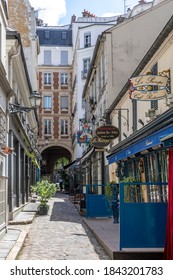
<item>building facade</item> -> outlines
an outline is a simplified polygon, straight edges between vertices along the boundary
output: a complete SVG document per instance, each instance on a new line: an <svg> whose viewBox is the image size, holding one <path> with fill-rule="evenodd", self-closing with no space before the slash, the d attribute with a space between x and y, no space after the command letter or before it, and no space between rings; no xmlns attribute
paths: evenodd
<svg viewBox="0 0 173 280"><path fill-rule="evenodd" d="M8 208L8 219L11 220L22 208L29 199L31 191L31 185L35 184L39 166L40 155L37 146L38 122L37 110L24 111L21 107L31 108L30 99L34 91L37 91L37 57L39 49L38 39L36 35L36 23L34 15L34 11L29 2L30 1L20 1L8 1L8 27L6 33L6 60L7 76L10 86L13 91L13 95L9 100L9 129L8 146L12 148L12 153L8 155Z"/></svg>
<svg viewBox="0 0 173 280"><path fill-rule="evenodd" d="M123 145L123 140L127 138L132 133L141 127L141 125L138 121L134 121L133 117L137 113L136 104L134 101L131 109L130 100L126 103L124 103L125 97L120 94L124 89L124 81L126 81L126 91L129 87L129 78L143 58L152 44L171 16L172 1L168 1L154 6L151 8L139 13L131 19L131 16L126 20L103 32L97 42L93 57L91 63L83 93L83 97L86 103L86 119L90 120L92 127L92 133L94 137L97 127L106 123L116 126L119 130L119 135L116 139L111 141L107 149L109 151L117 145ZM89 154L87 160L87 153L85 156L85 161L89 166L92 161L91 156L95 162L96 169L92 163L92 172L87 172L90 174L94 173L94 184L98 179L98 182L103 184L109 181L116 181L115 173L116 165L110 166L108 164L106 155L109 156L107 151L99 151L91 154L91 148L88 152ZM157 24L155 19L160 13L164 13L164 15ZM139 5L134 7L134 10L140 11ZM138 111L144 110L144 103ZM140 32L141 28L143 31L143 35L141 39ZM154 106L155 106L154 102L150 105L152 110ZM106 177L98 175L104 173ZM92 183L93 175L89 182ZM147 34L147 40L145 40L145 34ZM102 166L102 171L100 172L100 166ZM133 15L134 11L132 9L131 14ZM150 24L153 28L149 28ZM97 172L97 166L99 167Z"/></svg>
<svg viewBox="0 0 173 280"><path fill-rule="evenodd" d="M77 139L77 132L83 130L83 126L85 123L85 103L82 102L82 94L85 83L92 58L93 53L98 36L105 30L112 26L116 24L118 17L98 17L85 10L84 10L81 17L78 18L72 22L73 42L73 79L72 83L73 87L72 98L72 117L73 143L73 147L74 159L81 157L84 151L83 144L79 146Z"/></svg>
<svg viewBox="0 0 173 280"><path fill-rule="evenodd" d="M9 83L7 78L6 63L6 37L7 17L8 19L6 1L0 1L0 78L1 76L0 83L0 139L0 238L4 233L8 223L7 219L8 206L8 202L7 198L8 194L8 173L6 167L8 163L8 157L6 153L4 148L8 146L8 118L7 109L9 97L12 95L12 90Z"/></svg>
<svg viewBox="0 0 173 280"><path fill-rule="evenodd" d="M37 26L37 32L40 43L40 54L38 58L38 73L39 91L42 97L42 105L39 112L39 149L42 156L42 176L47 174L53 178L57 160L64 157L70 161L73 159L71 142L72 136L71 124L72 80L72 34L71 25L63 26L52 27L44 26Z"/></svg>

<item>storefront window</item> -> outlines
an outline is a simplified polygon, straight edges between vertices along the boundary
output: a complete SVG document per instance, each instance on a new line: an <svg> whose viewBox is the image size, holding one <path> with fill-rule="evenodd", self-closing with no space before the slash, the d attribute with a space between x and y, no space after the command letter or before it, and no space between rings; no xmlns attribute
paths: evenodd
<svg viewBox="0 0 173 280"><path fill-rule="evenodd" d="M153 154L149 154L146 158L147 170L147 178L149 182L156 182L158 181L156 171L156 157L155 153L151 153Z"/></svg>
<svg viewBox="0 0 173 280"><path fill-rule="evenodd" d="M163 182L168 182L168 151L166 150L162 150L158 152L158 157L159 173L160 181Z"/></svg>

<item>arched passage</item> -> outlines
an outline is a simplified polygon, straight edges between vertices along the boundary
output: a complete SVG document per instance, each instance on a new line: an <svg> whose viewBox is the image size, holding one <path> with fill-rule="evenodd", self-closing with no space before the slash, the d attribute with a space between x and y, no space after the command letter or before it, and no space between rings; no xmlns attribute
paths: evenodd
<svg viewBox="0 0 173 280"><path fill-rule="evenodd" d="M41 152L42 159L41 166L41 177L46 176L47 176L52 180L53 180L54 172L55 165L59 158L65 158L70 162L72 158L72 154L71 153L68 149L61 146L49 146Z"/></svg>

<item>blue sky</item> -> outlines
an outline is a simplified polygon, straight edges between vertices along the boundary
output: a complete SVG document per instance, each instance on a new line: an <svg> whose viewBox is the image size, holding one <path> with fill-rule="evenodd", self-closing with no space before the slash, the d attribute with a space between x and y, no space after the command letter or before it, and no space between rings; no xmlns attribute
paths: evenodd
<svg viewBox="0 0 173 280"><path fill-rule="evenodd" d="M29 0L30 4L35 10L39 9L39 18L42 18L44 21L44 23L48 23L48 25L61 25L70 23L72 14L74 14L78 17L82 16L82 11L85 9L97 16L110 16L118 14L124 14L124 0ZM138 4L138 0L125 0L126 6L126 10L133 7Z"/></svg>

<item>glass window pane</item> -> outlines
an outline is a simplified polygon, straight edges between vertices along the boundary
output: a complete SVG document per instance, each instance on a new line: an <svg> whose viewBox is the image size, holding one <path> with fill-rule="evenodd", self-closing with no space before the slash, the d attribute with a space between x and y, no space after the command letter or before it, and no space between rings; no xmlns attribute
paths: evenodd
<svg viewBox="0 0 173 280"><path fill-rule="evenodd" d="M44 120L44 134L51 134L51 120Z"/></svg>
<svg viewBox="0 0 173 280"><path fill-rule="evenodd" d="M68 135L68 121L66 120L61 120L61 135Z"/></svg>
<svg viewBox="0 0 173 280"><path fill-rule="evenodd" d="M68 74L66 73L61 73L61 86L63 84L67 85L68 83Z"/></svg>
<svg viewBox="0 0 173 280"><path fill-rule="evenodd" d="M50 85L51 83L51 73L44 73L44 84L46 85Z"/></svg>
<svg viewBox="0 0 173 280"><path fill-rule="evenodd" d="M51 109L51 96L44 96L44 108L47 109Z"/></svg>

